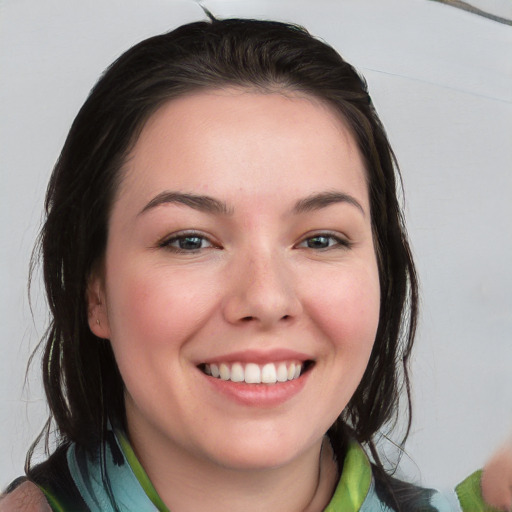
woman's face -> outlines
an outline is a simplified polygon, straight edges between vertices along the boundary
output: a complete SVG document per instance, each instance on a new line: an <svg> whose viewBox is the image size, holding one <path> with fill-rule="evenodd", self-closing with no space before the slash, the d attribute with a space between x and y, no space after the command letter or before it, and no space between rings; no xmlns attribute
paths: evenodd
<svg viewBox="0 0 512 512"><path fill-rule="evenodd" d="M367 364L376 333L380 301L379 280L371 227L369 199L362 160L350 131L330 109L314 99L298 95L264 94L241 90L222 90L193 94L167 103L148 120L128 160L112 211L103 271L90 281L90 326L96 335L110 339L126 390L125 397L129 432L136 451L166 452L239 469L275 467L291 462L319 442L353 395Z"/></svg>

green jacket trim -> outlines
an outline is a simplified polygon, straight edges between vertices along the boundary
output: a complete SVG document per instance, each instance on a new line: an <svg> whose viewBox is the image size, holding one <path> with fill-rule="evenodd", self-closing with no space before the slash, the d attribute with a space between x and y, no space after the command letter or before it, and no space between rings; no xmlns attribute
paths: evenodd
<svg viewBox="0 0 512 512"><path fill-rule="evenodd" d="M463 511L464 512L500 512L500 511L486 504L483 498L481 488L481 482L482 470L478 470L468 477L457 486L455 490Z"/></svg>
<svg viewBox="0 0 512 512"><path fill-rule="evenodd" d="M358 512L361 508L364 501L370 489L372 478L372 471L370 463L362 447L356 441L350 441L345 458L341 477L331 501L324 512L336 512L340 511L349 512Z"/></svg>

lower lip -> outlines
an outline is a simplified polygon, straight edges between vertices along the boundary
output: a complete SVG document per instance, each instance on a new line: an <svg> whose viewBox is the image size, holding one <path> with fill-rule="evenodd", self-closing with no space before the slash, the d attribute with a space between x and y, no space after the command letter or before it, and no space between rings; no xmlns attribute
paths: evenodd
<svg viewBox="0 0 512 512"><path fill-rule="evenodd" d="M227 381L209 376L201 372L211 387L217 392L222 394L237 403L248 406L265 408L276 407L288 401L300 392L303 388L309 376L310 370L302 375L297 379L281 383L269 384L249 384L238 382Z"/></svg>

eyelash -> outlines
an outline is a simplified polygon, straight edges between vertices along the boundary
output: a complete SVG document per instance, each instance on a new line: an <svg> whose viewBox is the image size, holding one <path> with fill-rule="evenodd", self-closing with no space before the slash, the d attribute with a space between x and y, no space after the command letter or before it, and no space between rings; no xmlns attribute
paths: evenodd
<svg viewBox="0 0 512 512"><path fill-rule="evenodd" d="M175 234L159 243L159 247L164 248L176 253L187 254L195 254L203 249L216 248L220 248L208 239L209 238L198 232L191 231ZM318 251L325 251L335 249L349 249L353 246L352 242L330 233L319 233L305 238L298 243L295 247L311 249ZM180 245L187 239L194 239L202 245L199 247L186 249ZM315 239L326 239L328 245L325 247L315 247L304 245ZM209 243L205 248L203 242ZM180 246L173 246L176 242Z"/></svg>
<svg viewBox="0 0 512 512"><path fill-rule="evenodd" d="M326 251L334 249L349 249L353 246L352 242L331 233L317 233L310 236L305 237L298 245L298 247L302 247L319 251ZM314 247L302 245L310 241L314 240L317 239L327 239L328 243L327 247ZM329 242L334 242L332 244Z"/></svg>
<svg viewBox="0 0 512 512"><path fill-rule="evenodd" d="M193 254L198 252L203 249L215 248L219 248L205 236L198 232L191 231L189 232L182 232L174 235L166 239L159 243L159 247L164 248L176 253L187 254ZM198 248L186 249L182 247L171 245L174 243L179 243L184 241L187 239L196 239L200 241L201 246L203 242L207 242L209 244L206 248L202 246Z"/></svg>

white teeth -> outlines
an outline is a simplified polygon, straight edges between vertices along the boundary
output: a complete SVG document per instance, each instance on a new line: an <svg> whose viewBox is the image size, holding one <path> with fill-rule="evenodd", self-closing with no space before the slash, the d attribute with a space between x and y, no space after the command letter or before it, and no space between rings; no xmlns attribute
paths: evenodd
<svg viewBox="0 0 512 512"><path fill-rule="evenodd" d="M296 365L294 364L296 363L291 363L288 369L287 378L288 380L292 380L294 378Z"/></svg>
<svg viewBox="0 0 512 512"><path fill-rule="evenodd" d="M244 369L240 363L234 363L231 369L231 381L236 382L243 382L244 380Z"/></svg>
<svg viewBox="0 0 512 512"><path fill-rule="evenodd" d="M245 382L248 383L261 383L261 371L258 365L253 363L250 363L246 365L245 370Z"/></svg>
<svg viewBox="0 0 512 512"><path fill-rule="evenodd" d="M216 364L212 364L210 365L206 365L207 367L209 366L211 374L213 377L218 378L220 375L219 369L217 365Z"/></svg>
<svg viewBox="0 0 512 512"><path fill-rule="evenodd" d="M228 363L214 364L205 364L203 368L204 373L215 378L219 378L226 381L239 382L244 382L248 384L272 384L281 383L297 379L301 375L302 365L297 362L268 363L262 366L255 363L250 363L244 364L237 362L230 366Z"/></svg>
<svg viewBox="0 0 512 512"><path fill-rule="evenodd" d="M269 363L265 365L264 365L261 371L261 382L266 383L275 383L277 380L275 364Z"/></svg>
<svg viewBox="0 0 512 512"><path fill-rule="evenodd" d="M287 367L285 363L280 363L277 369L277 381L280 382L286 382L288 379L288 371Z"/></svg>
<svg viewBox="0 0 512 512"><path fill-rule="evenodd" d="M219 368L220 374L220 378L223 380L230 380L230 370L228 366L226 364L222 363Z"/></svg>

